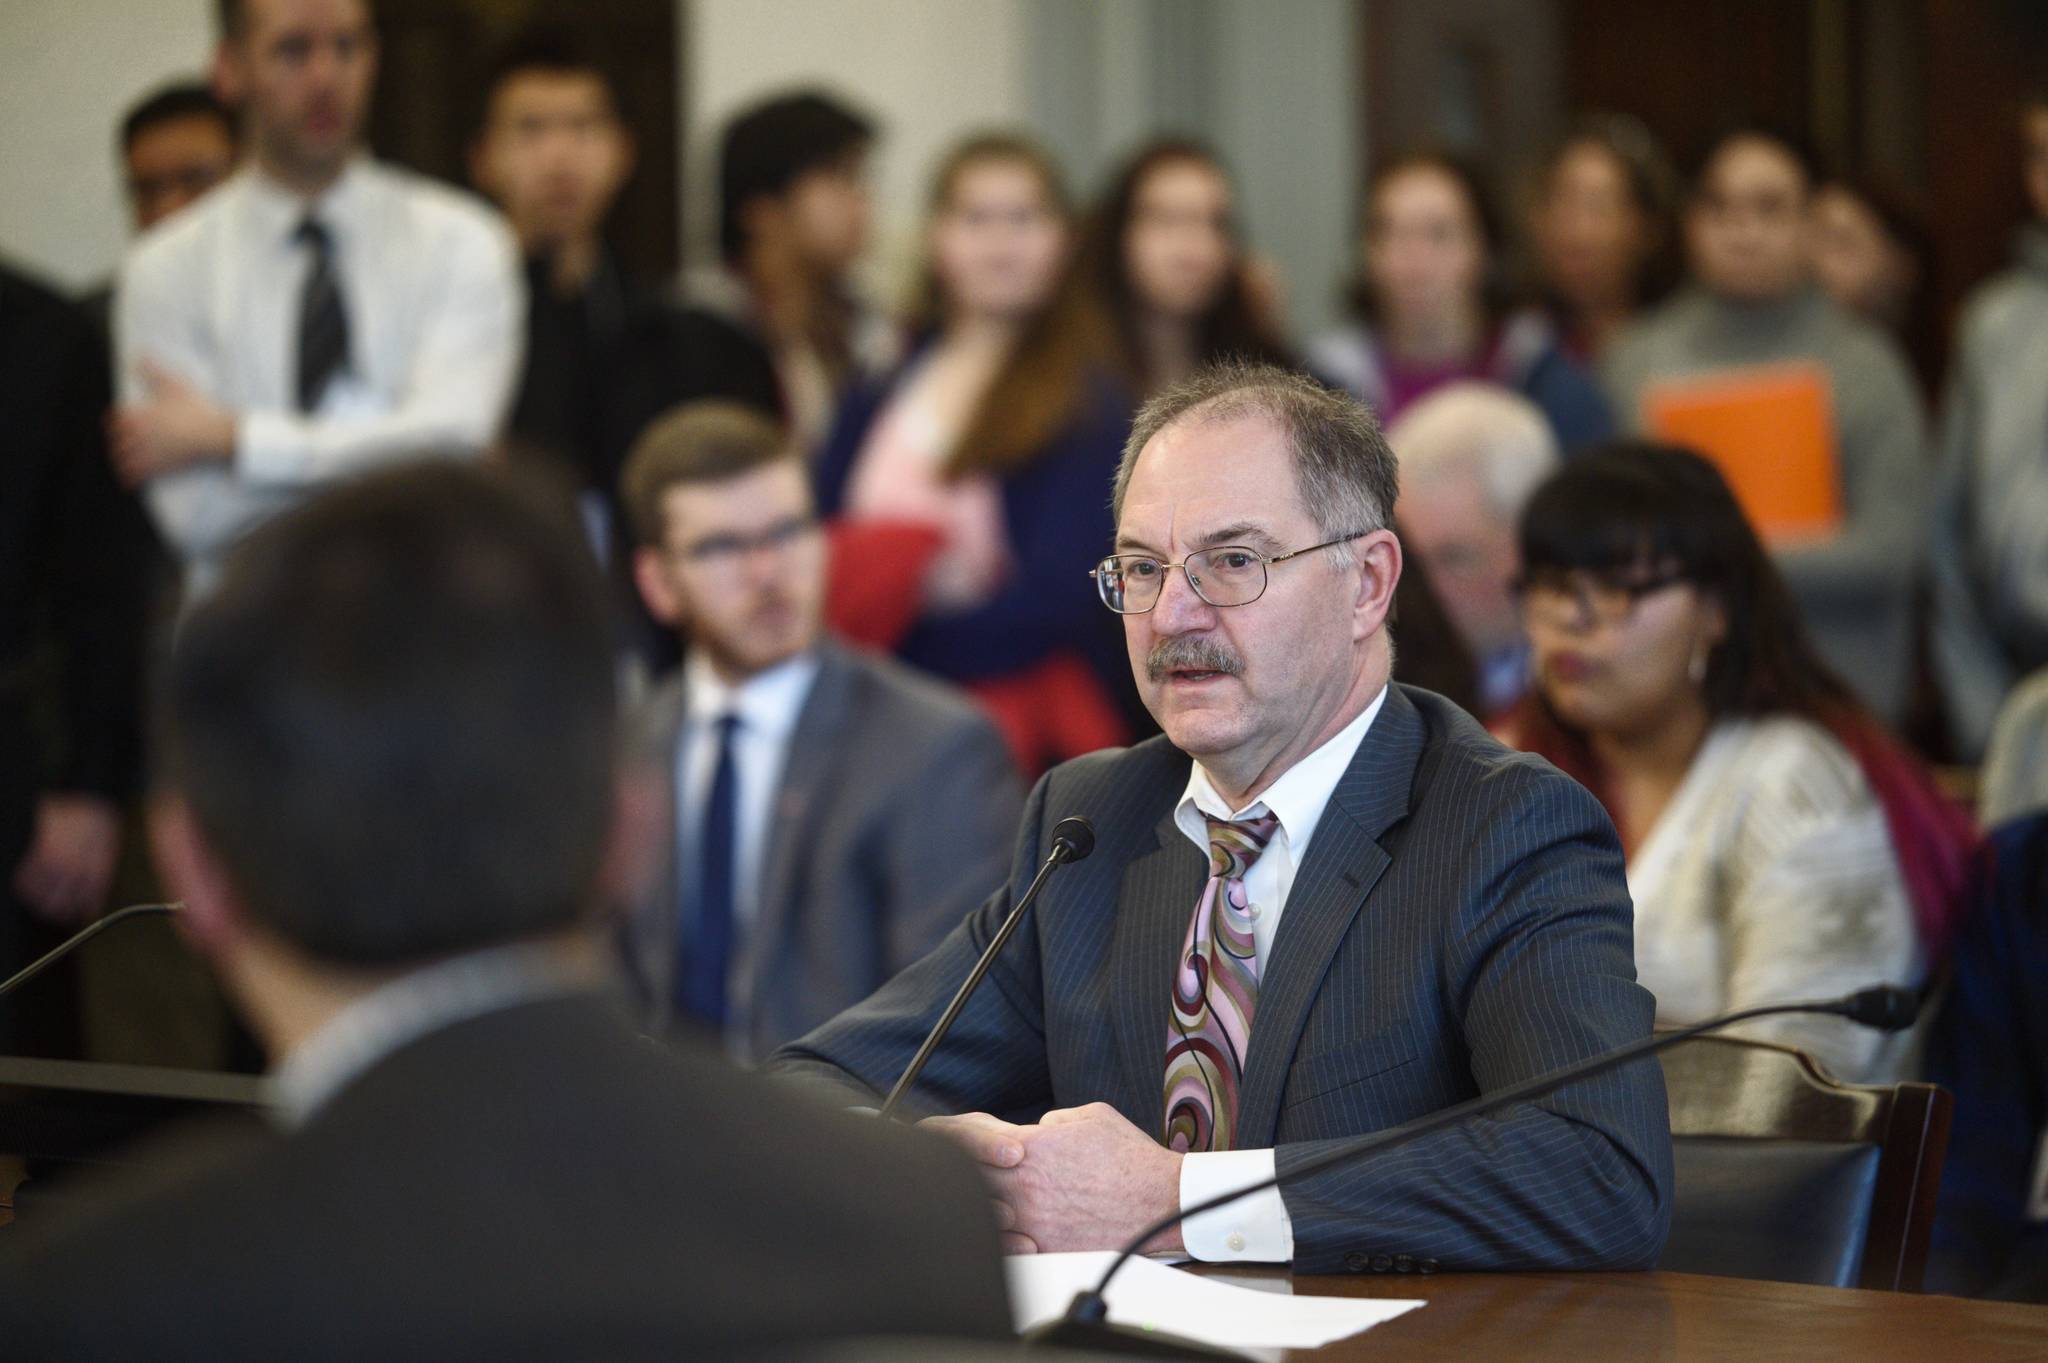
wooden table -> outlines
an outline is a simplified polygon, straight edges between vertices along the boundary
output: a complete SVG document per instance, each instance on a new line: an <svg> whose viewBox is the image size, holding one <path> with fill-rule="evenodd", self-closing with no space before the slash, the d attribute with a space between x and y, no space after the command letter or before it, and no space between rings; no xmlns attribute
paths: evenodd
<svg viewBox="0 0 2048 1363"><path fill-rule="evenodd" d="M1437 1360L1682 1360L1686 1363L1762 1363L1767 1360L1849 1360L1853 1363L2013 1363L2048 1359L2048 1307L1897 1293L1836 1289L1671 1273L1617 1274L1492 1274L1305 1276L1292 1280L1298 1294L1426 1299L1427 1307L1322 1350L1288 1357L1433 1363ZM1282 1272L1230 1272L1239 1280Z"/></svg>

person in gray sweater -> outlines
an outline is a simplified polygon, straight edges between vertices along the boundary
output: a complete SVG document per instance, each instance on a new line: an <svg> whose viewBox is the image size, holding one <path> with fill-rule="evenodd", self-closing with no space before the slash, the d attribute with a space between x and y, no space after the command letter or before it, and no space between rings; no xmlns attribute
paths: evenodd
<svg viewBox="0 0 2048 1363"><path fill-rule="evenodd" d="M1825 370L1836 433L1844 512L1840 529L1825 538L1775 546L1776 556L1823 656L1879 715L1896 722L1904 708L1909 680L1911 602L1923 546L1920 528L1927 448L1926 423L1909 366L1890 340L1828 299L1811 280L1806 244L1809 203L1815 179L1812 161L1794 142L1773 132L1743 127L1722 137L1703 163L1686 221L1692 284L1617 341L1601 369L1618 421L1644 429L1643 396L1654 384L1717 372L1809 360Z"/></svg>
<svg viewBox="0 0 2048 1363"><path fill-rule="evenodd" d="M1995 714L2014 685L2030 671L2048 665L2048 401L2042 390L2048 379L2048 85L2042 86L2025 109L2026 187L2036 219L2020 231L2014 265L1977 289L1962 314L1943 417L1940 476L1929 552L1933 597L1933 653L1956 755L1970 761L1984 755Z"/></svg>

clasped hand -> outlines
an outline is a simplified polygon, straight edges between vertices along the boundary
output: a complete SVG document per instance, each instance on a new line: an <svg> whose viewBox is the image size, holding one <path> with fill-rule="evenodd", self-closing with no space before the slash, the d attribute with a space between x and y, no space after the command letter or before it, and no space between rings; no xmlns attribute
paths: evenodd
<svg viewBox="0 0 2048 1363"><path fill-rule="evenodd" d="M980 1165L990 1185L1005 1253L1120 1249L1145 1228L1179 1210L1181 1155L1161 1146L1108 1105L1100 1102L1046 1113L1036 1125L1011 1124L983 1112L931 1118L920 1124L956 1140ZM1145 1252L1178 1251L1183 1248L1178 1225L1144 1245Z"/></svg>

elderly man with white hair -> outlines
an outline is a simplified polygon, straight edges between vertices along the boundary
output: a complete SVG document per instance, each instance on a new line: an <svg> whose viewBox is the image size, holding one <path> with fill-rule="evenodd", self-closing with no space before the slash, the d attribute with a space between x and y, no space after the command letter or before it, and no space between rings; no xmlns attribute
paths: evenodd
<svg viewBox="0 0 2048 1363"><path fill-rule="evenodd" d="M1556 438L1537 406L1503 387L1479 381L1450 384L1412 405L1387 433L1399 461L1401 490L1395 514L1404 546L1424 563L1431 582L1477 665L1482 706L1490 715L1510 706L1527 689L1526 644L1511 587L1519 566L1515 526L1528 497L1561 462Z"/></svg>

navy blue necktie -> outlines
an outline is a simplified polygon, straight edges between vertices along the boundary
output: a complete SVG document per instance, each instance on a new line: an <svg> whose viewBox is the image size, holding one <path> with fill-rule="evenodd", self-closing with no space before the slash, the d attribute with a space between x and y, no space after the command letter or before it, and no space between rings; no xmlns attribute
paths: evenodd
<svg viewBox="0 0 2048 1363"><path fill-rule="evenodd" d="M309 250L310 266L301 293L297 338L296 393L298 411L309 413L316 410L329 383L348 367L350 343L348 320L334 268L332 236L325 226L310 216L301 223L294 236Z"/></svg>
<svg viewBox="0 0 2048 1363"><path fill-rule="evenodd" d="M680 939L677 1000L679 1012L710 1027L722 1027L728 1018L728 981L735 940L734 908L737 818L737 776L733 741L740 721L730 713L717 719L718 751L696 845L696 897L694 921L685 923Z"/></svg>

